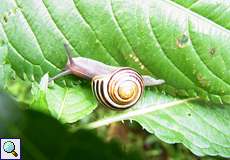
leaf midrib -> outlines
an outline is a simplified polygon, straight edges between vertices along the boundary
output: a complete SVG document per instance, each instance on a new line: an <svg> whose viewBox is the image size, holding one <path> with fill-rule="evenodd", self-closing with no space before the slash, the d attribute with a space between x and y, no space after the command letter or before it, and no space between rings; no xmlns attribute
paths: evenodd
<svg viewBox="0 0 230 160"><path fill-rule="evenodd" d="M92 128L97 128L115 122L126 120L132 117L138 116L153 112L160 110L162 110L171 107L181 104L189 102L200 98L198 97L192 97L194 98L189 98L168 103L155 105L154 104L150 104L140 109L133 110L129 110L128 112L116 115L117 116L113 116L106 118L90 123L86 126L83 127L94 129Z"/></svg>
<svg viewBox="0 0 230 160"><path fill-rule="evenodd" d="M68 90L68 88L65 88L64 96L62 100L62 101L58 115L57 119L60 120L62 114L64 109L66 99Z"/></svg>

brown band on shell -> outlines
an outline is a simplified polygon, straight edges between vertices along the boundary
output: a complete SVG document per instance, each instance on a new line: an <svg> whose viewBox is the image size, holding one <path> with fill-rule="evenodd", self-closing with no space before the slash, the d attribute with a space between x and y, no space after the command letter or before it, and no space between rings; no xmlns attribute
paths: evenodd
<svg viewBox="0 0 230 160"><path fill-rule="evenodd" d="M139 73L134 70L130 68L120 68L111 73L112 74L101 76L95 76L92 81L92 88L95 95L99 102L108 107L115 109L126 109L132 106L137 103L140 97L142 96L144 88L144 81L142 77ZM119 89L124 89L121 94Z"/></svg>

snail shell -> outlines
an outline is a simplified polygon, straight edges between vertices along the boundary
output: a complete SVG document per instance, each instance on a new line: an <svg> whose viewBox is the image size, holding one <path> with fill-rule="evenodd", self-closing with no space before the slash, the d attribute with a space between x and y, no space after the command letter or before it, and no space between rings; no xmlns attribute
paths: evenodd
<svg viewBox="0 0 230 160"><path fill-rule="evenodd" d="M134 70L130 68L120 68L116 70L110 74L106 75L102 75L96 76L92 79L92 89L98 101L105 106L115 109L126 109L132 106L137 103L141 96L142 96L144 88L144 80L140 74Z"/></svg>

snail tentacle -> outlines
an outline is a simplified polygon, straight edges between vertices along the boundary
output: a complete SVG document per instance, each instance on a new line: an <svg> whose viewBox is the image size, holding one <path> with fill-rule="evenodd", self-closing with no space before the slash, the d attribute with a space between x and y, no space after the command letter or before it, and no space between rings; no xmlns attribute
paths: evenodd
<svg viewBox="0 0 230 160"><path fill-rule="evenodd" d="M69 69L65 70L61 72L53 77L49 79L48 83L50 83L55 80L67 75L71 74L71 70L67 70Z"/></svg>
<svg viewBox="0 0 230 160"><path fill-rule="evenodd" d="M152 77L145 75L143 76L142 76L144 80L144 86L151 86L160 85L164 83L165 83L165 81L160 79L156 79Z"/></svg>

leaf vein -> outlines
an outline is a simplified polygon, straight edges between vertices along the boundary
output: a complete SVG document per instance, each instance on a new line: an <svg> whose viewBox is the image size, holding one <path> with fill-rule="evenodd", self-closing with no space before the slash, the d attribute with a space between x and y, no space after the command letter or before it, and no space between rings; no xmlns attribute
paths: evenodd
<svg viewBox="0 0 230 160"><path fill-rule="evenodd" d="M98 40L101 45L110 56L117 64L119 64L117 58L114 57L113 54L111 54L100 39L99 39L97 34L95 30L88 21L87 19L86 21L86 17L85 19L81 11L80 10L80 9L77 4L75 0L73 0L76 11L77 11L82 19L83 19L90 29L94 34L95 35L97 40Z"/></svg>
<svg viewBox="0 0 230 160"><path fill-rule="evenodd" d="M230 84L230 83L226 81L213 72L211 68L210 70L210 68L203 60L198 53L198 52L195 46L194 45L192 37L189 35L191 34L189 22L189 16L187 21L188 23L187 27L188 25L188 33L191 41L191 45L193 49L200 61L205 67L208 71L209 70L210 73L219 80L225 84L229 86Z"/></svg>
<svg viewBox="0 0 230 160"><path fill-rule="evenodd" d="M196 84L184 73L176 66L168 56L163 48L160 43L158 37L155 32L153 28L153 26L151 22L150 21L150 16L149 18L149 22L151 30L152 35L154 36L156 40L158 45L159 45L160 49L163 54L168 59L169 63L170 63L175 67L177 71L183 75L183 77L184 77L188 80L194 85ZM197 86L199 88L203 90L203 89Z"/></svg>
<svg viewBox="0 0 230 160"><path fill-rule="evenodd" d="M68 88L65 88L64 96L60 107L60 110L57 117L58 121L60 119L64 109L65 101L67 96Z"/></svg>
<svg viewBox="0 0 230 160"><path fill-rule="evenodd" d="M44 1L45 0L41 0L43 4L46 9L49 16L55 26L59 32L63 37L66 42L67 44L68 42L68 45L72 48L79 54L81 53L74 47L75 46L71 43L70 39L68 39L65 33L60 29L56 20L55 20L50 12L49 8Z"/></svg>
<svg viewBox="0 0 230 160"><path fill-rule="evenodd" d="M229 148L223 145L224 144L219 144L213 141L212 141L204 136L204 135L198 133L200 132L196 132L188 127L189 126L186 126L180 123L171 115L166 112L168 111L164 112L166 111L161 111L169 116L167 117L170 117L172 121L173 120L175 123L180 124L180 126L184 128L185 129L186 129L190 132L191 132L199 137L201 137L209 142L218 146L224 147L225 148Z"/></svg>
<svg viewBox="0 0 230 160"><path fill-rule="evenodd" d="M207 147L202 147L194 143L187 139L187 138L184 133L183 135L182 132L180 132L175 129L168 127L170 128L164 127L166 126L161 123L159 122L161 121L157 121L152 118L153 117L149 115L145 115L151 120L158 124L159 126L163 127L163 128L171 131L175 133L180 135L181 137L182 135L182 140L180 137L176 140L173 141L178 143L179 142L185 144L187 144L184 141L185 138L189 143L191 143L195 146L196 146L201 149L205 149ZM200 135L184 126L180 125L184 128L196 135L201 137L205 139L209 142L211 142L208 139ZM174 118L162 110L162 112L166 114L171 120L178 124L177 120L176 122ZM147 121L145 121L149 123L149 127L150 126L152 125ZM155 130L155 128L151 128L154 130Z"/></svg>
<svg viewBox="0 0 230 160"><path fill-rule="evenodd" d="M111 13L115 23L118 27L118 28L126 41L131 49L133 53L140 61L140 62L144 67L144 69L145 67L147 71L153 75L153 72L150 71L146 66L146 65L141 59L135 52L131 43L123 30L114 11L113 4L113 0L110 0L110 3Z"/></svg>
<svg viewBox="0 0 230 160"><path fill-rule="evenodd" d="M27 59L27 58L22 55L24 54L20 54L20 53L14 46L9 39L7 34L5 30L3 24L2 26L3 32L4 32L7 39L10 47L14 49L16 54L20 57L25 61L32 65L37 66L43 71L40 65L36 64L34 64ZM33 73L33 69L32 67L32 71ZM31 74L34 75L34 73Z"/></svg>
<svg viewBox="0 0 230 160"><path fill-rule="evenodd" d="M223 134L226 140L227 139L228 141L227 135L223 132L221 131L216 127L210 123L208 123L210 122L206 120L192 109L192 107L189 103L188 106L188 108L196 115L199 117L200 117L200 119L211 127L215 129L215 130L221 134Z"/></svg>
<svg viewBox="0 0 230 160"><path fill-rule="evenodd" d="M28 25L31 31L32 32L35 39L40 50L42 54L44 59L46 59L48 63L57 69L60 70L56 65L52 63L46 58L40 45L40 43L37 38L32 28L32 27L27 19L26 15L24 13L20 7L19 6L17 2L17 0L12 0L14 1L16 6L19 8L21 13Z"/></svg>

